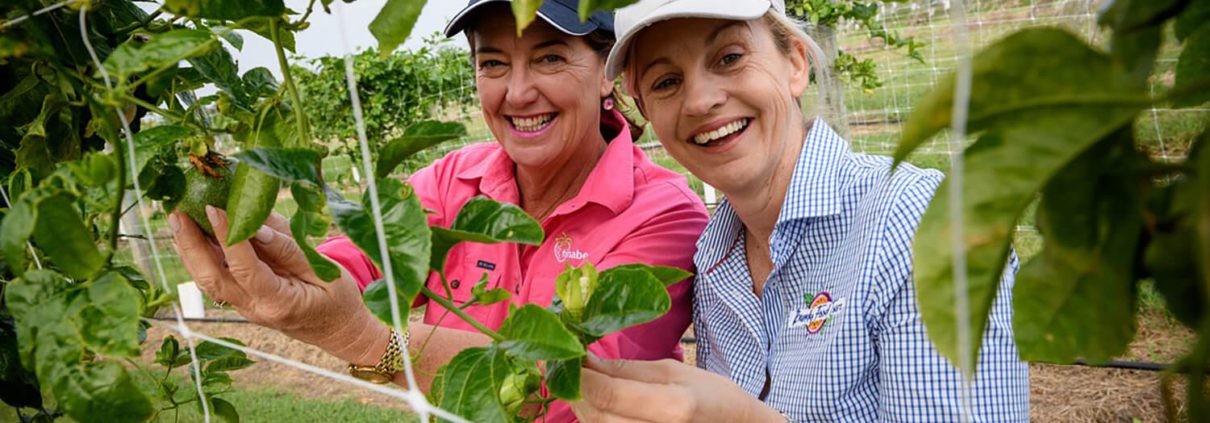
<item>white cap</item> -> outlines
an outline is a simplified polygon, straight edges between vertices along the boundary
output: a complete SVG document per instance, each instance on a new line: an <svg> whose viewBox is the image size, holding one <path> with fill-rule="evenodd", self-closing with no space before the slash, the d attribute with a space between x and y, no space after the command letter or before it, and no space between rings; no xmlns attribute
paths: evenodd
<svg viewBox="0 0 1210 423"><path fill-rule="evenodd" d="M708 18L732 20L752 20L765 15L771 8L780 13L785 13L785 0L641 0L631 5L615 11L614 26L617 42L609 54L606 65L607 77L613 79L621 74L629 45L641 30L651 25L665 20L679 18Z"/></svg>

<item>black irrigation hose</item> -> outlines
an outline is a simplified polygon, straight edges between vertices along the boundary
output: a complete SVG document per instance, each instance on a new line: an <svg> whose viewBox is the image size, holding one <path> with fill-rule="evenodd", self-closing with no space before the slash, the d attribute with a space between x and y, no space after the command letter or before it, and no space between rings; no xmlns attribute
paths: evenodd
<svg viewBox="0 0 1210 423"><path fill-rule="evenodd" d="M1129 370L1157 372L1164 371L1171 367L1172 364L1136 361L1112 360L1105 363L1099 364L1090 363L1083 360L1076 360L1075 362L1066 364L1050 363L1041 363L1041 364L1064 365L1071 365L1098 368L1108 368ZM216 323L238 323L251 324L248 320L241 318L213 317L211 318L187 318L186 321L193 322ZM682 343L696 344L696 338L691 336L686 336L681 338ZM163 321L176 321L175 317L168 317L156 316L151 319Z"/></svg>

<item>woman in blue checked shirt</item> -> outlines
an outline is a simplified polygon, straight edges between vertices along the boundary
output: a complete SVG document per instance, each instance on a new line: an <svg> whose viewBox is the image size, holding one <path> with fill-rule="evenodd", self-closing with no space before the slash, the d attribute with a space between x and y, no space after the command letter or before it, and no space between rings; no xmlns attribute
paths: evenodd
<svg viewBox="0 0 1210 423"><path fill-rule="evenodd" d="M912 279L911 241L916 226L943 174L905 164L889 177L891 159L852 153L844 140L819 119L804 119L798 100L806 88L820 49L785 16L783 0L644 0L617 12L615 23L619 40L607 63L610 78L624 72L626 85L669 153L698 177L727 194L698 242L694 322L698 342L697 369L677 362L592 361L583 375L583 400L572 406L585 421L960 421L962 376L930 344L919 316ZM1024 421L1028 419L1028 373L1014 346L1011 322L1012 271L1005 274L983 342L969 404L975 421Z"/></svg>

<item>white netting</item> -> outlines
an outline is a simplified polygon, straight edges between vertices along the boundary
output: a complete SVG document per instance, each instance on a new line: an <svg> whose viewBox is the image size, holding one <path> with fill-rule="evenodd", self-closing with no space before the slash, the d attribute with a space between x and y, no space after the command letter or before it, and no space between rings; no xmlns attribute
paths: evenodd
<svg viewBox="0 0 1210 423"><path fill-rule="evenodd" d="M857 151L886 155L894 151L904 121L915 103L954 70L969 70L969 53L1019 29L1041 25L1062 26L1078 34L1095 45L1105 44L1096 22L1097 0L1067 0L1015 2L982 0L973 1L921 0L907 3L885 3L879 19L890 30L926 43L923 63L907 58L902 51L888 50L855 25L842 25L837 32L837 46L859 57L873 57L884 85L868 94L855 84L847 84L844 94L848 128L840 128ZM192 330L182 315L179 302L171 305L174 324L151 322L181 335L189 347L195 373L199 372L193 339L201 339L326 378L336 380L404 401L424 419L431 415L455 421L462 420L429 404L416 385L410 361L406 364L407 391L368 383L347 375L230 342ZM1210 115L1210 108L1175 109L1153 108L1138 122L1136 135L1152 156L1167 160L1182 158L1193 137L1182 135L1198 133L1198 123ZM134 177L136 206L144 239L126 242L145 242L150 249L154 273L162 289L174 293L173 285L189 280L177 256L159 254L171 238L161 235L164 223L148 218L154 210L142 201L142 188ZM926 167L950 169L952 214L961 223L961 150L968 141L960 119L955 119L948 143L934 142L915 153L910 160ZM353 66L340 2L334 2L344 54L351 106L356 122L358 145L363 160L359 170L356 164L338 165L334 170L373 175ZM471 143L493 140L479 116L477 103L468 105L444 108L438 118L466 123L469 131L461 140L438 147L435 152L438 156ZM955 253L957 313L966 315L965 254ZM1161 51L1153 91L1171 82L1170 73L1177 59L1170 50ZM641 144L659 164L678 169L648 131ZM381 225L381 214L373 178L364 178L371 196L371 208L378 231L380 250L386 251ZM115 107L127 145L126 158L132 168L138 161L125 112ZM0 24L3 29L82 0L66 0ZM453 89L429 94L442 99L458 98L476 88L468 81ZM956 92L954 115L964 116L969 87L969 79ZM1018 226L1018 241L1038 237L1030 219ZM113 86L86 36L82 38L107 86ZM391 291L393 326L400 331L405 320ZM695 188L712 204L714 193L685 171ZM87 2L79 14L80 33L87 34ZM959 327L959 339L971 339L970 327ZM210 407L202 401L204 421L210 422ZM955 245L961 246L961 230L954 231ZM963 395L963 409L969 411L969 396ZM0 184L0 195L9 200L4 184ZM393 277L386 259L384 274ZM958 342L967 349L970 342ZM34 253L36 266L42 265ZM196 387L201 394L200 378Z"/></svg>

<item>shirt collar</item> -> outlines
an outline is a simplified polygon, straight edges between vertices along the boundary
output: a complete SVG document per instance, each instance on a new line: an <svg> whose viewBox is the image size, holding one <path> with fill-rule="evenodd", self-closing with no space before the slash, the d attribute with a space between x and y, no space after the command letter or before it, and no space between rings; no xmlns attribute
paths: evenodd
<svg viewBox="0 0 1210 423"><path fill-rule="evenodd" d="M791 178L777 224L797 220L838 214L841 210L841 200L839 196L841 170L850 151L847 141L840 136L821 119L816 118L807 134L803 147Z"/></svg>
<svg viewBox="0 0 1210 423"><path fill-rule="evenodd" d="M618 134L607 144L607 148L575 197L561 205L553 214L561 214L580 209L585 203L594 203L604 206L617 215L632 203L634 192L634 167L636 151L632 141L629 126L619 111L615 109L603 116L603 123ZM502 147L498 147L478 163L473 164L457 174L458 179L470 180L479 179L479 191L494 200L518 203L519 197L516 186L515 164Z"/></svg>

